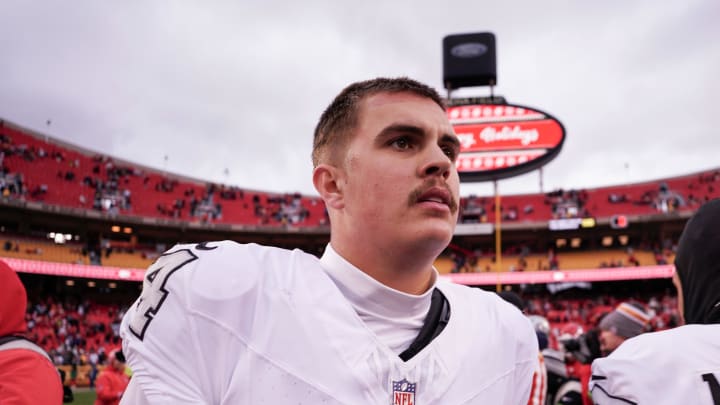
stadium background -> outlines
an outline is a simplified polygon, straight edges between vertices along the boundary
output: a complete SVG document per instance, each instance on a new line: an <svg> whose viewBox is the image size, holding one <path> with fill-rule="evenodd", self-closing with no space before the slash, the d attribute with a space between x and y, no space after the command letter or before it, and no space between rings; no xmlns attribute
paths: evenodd
<svg viewBox="0 0 720 405"><path fill-rule="evenodd" d="M122 314L139 293L143 271L159 254L176 243L227 239L303 250L320 256L330 236L323 203L316 197L291 192L279 194L207 182L160 171L95 152L1 121L0 128L0 250L0 257L18 271L28 291L30 336L50 353L58 366L66 371L66 383L78 389L78 403L93 392L81 393L92 384L93 369L103 368L103 354L120 345L117 331ZM551 340L593 327L598 318L624 299L640 300L653 310L653 328L671 328L676 321L675 292L670 279L675 245L686 221L703 202L720 196L720 167L694 173L677 173L676 177L591 189L555 190L545 193L503 196L501 204L503 253L499 264L495 257L495 237L490 225L495 222L494 197L463 195L458 231L451 244L435 264L444 277L489 290L510 289L521 294L529 305L529 312L545 316L551 322Z"/></svg>

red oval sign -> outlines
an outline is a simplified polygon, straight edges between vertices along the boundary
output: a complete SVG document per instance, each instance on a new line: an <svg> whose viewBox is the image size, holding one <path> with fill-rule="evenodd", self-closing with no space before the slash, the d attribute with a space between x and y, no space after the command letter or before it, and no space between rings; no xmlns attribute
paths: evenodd
<svg viewBox="0 0 720 405"><path fill-rule="evenodd" d="M559 153L565 138L565 130L561 122L544 112L523 106L503 104L505 105L466 105L449 107L447 111L448 117L461 143L461 151L457 164L461 180L466 181L479 181L496 180L516 176L538 168L549 162Z"/></svg>

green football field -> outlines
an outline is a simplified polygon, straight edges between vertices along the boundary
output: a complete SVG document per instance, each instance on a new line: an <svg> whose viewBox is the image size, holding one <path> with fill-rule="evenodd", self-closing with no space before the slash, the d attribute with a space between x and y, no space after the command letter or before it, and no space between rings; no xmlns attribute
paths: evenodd
<svg viewBox="0 0 720 405"><path fill-rule="evenodd" d="M79 405L93 405L96 397L94 390L93 391L89 391L82 390L84 391L74 391L74 401L70 404Z"/></svg>

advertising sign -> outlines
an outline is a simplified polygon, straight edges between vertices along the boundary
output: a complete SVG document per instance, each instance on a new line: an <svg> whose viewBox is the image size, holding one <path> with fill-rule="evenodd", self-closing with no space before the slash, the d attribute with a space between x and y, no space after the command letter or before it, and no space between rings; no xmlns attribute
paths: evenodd
<svg viewBox="0 0 720 405"><path fill-rule="evenodd" d="M461 144L461 151L457 164L461 180L471 182L495 180L516 176L537 169L552 160L560 151L565 139L565 129L559 120L539 110L523 106L508 104L497 105L487 104L473 104L469 105L456 105L448 108L447 113Z"/></svg>

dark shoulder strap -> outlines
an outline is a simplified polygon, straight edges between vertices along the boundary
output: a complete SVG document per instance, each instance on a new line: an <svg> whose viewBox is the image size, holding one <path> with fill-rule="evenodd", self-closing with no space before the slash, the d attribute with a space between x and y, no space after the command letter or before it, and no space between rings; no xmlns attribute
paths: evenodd
<svg viewBox="0 0 720 405"><path fill-rule="evenodd" d="M423 326L418 335L408 348L398 356L404 361L407 361L416 355L439 335L448 323L450 318L450 308L448 300L439 289L434 288L431 299L431 305L427 315Z"/></svg>
<svg viewBox="0 0 720 405"><path fill-rule="evenodd" d="M21 336L13 335L9 335L5 336L1 336L0 339L0 345L2 345L9 342L17 340L26 339Z"/></svg>
<svg viewBox="0 0 720 405"><path fill-rule="evenodd" d="M36 352L42 355L52 362L52 360L46 351L39 346L30 340L24 337L15 335L6 336L0 337L0 351L6 350L17 349L24 349Z"/></svg>

